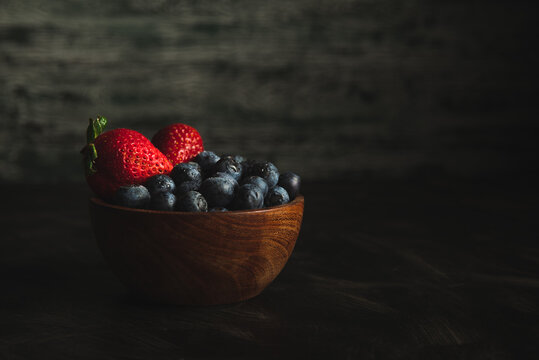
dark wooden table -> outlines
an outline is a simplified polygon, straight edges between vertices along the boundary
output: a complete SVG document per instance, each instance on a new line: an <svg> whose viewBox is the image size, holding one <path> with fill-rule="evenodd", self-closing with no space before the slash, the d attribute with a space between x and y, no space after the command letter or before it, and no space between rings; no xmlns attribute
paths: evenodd
<svg viewBox="0 0 539 360"><path fill-rule="evenodd" d="M305 185L306 211L300 237L293 255L280 276L257 298L238 304L198 308L165 306L145 303L128 293L107 268L95 244L88 217L86 187L82 185L30 186L3 184L0 194L2 200L0 270L0 359L212 359L216 358L437 359L510 359L533 358L538 348L539 328L539 264L537 193L529 183L510 187L500 183L439 180L381 181L375 179L344 183L311 183Z"/></svg>

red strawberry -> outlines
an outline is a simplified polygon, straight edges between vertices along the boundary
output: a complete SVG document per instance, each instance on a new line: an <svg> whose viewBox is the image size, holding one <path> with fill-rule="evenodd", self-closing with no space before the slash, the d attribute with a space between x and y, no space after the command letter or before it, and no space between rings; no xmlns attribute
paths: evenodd
<svg viewBox="0 0 539 360"><path fill-rule="evenodd" d="M90 119L90 124L87 131L87 145L82 151L84 155L87 181L91 189L99 196L106 199L111 197L120 186L144 183L149 177L159 174L168 174L172 169L172 164L145 136L133 130L125 129L116 129L103 132L107 119L98 116L96 120Z"/></svg>
<svg viewBox="0 0 539 360"><path fill-rule="evenodd" d="M187 162L204 150L202 139L198 131L194 128L186 124L176 123L178 124L173 124L159 130L152 139L152 143L168 158L173 165L180 163Z"/></svg>

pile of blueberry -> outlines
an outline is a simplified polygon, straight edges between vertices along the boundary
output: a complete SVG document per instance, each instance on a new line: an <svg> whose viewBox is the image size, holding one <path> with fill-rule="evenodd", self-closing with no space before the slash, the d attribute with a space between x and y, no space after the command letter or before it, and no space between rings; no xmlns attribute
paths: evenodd
<svg viewBox="0 0 539 360"><path fill-rule="evenodd" d="M210 151L203 151L196 156L192 162L177 164L169 175L156 175L148 179L144 185L136 185L120 187L115 194L114 203L120 205L135 208L147 208L156 210L204 212L209 211L227 211L232 210L255 209L285 204L294 199L299 192L300 186L300 177L292 172L287 172L280 174L275 165L270 162L259 162L247 159L238 155L234 156L226 155L221 157Z"/></svg>

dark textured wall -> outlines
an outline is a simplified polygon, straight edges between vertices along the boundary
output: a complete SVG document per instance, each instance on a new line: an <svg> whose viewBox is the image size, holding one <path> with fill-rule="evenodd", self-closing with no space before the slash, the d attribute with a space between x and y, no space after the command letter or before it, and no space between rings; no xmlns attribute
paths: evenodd
<svg viewBox="0 0 539 360"><path fill-rule="evenodd" d="M150 136L160 127L172 122L186 122L199 129L209 150L231 152L274 161L280 168L295 170L307 178L375 174L402 176L417 172L469 176L525 171L536 147L534 137L535 98L531 97L537 59L531 48L535 46L534 13L527 1L392 1L388 0L274 1L89 1L1 0L0 7L0 181L82 181L78 151L84 143L84 131L88 118L97 114L108 116L112 127L130 127Z"/></svg>

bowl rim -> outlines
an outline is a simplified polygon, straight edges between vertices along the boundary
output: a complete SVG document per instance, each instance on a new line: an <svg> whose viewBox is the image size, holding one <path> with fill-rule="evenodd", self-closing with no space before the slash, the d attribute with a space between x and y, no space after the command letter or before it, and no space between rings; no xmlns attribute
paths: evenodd
<svg viewBox="0 0 539 360"><path fill-rule="evenodd" d="M192 216L208 216L220 214L221 215L232 214L261 213L272 212L279 209L295 205L299 203L304 204L304 195L298 194L293 200L286 204L258 209L234 210L229 210L225 212L198 212L176 211L157 210L132 208L109 203L92 195L89 199L90 202L97 205L127 212L170 215L171 216L177 214Z"/></svg>

